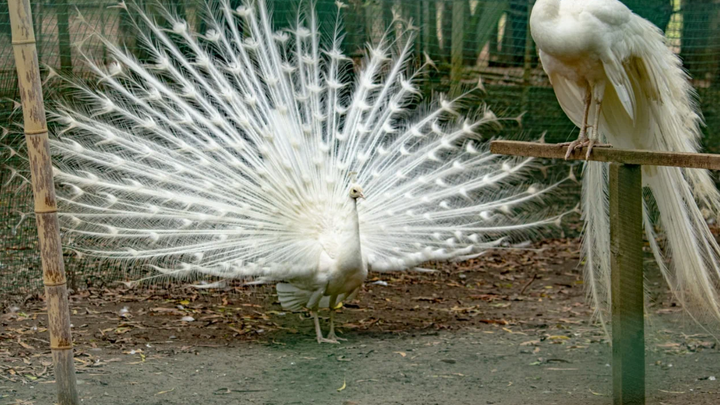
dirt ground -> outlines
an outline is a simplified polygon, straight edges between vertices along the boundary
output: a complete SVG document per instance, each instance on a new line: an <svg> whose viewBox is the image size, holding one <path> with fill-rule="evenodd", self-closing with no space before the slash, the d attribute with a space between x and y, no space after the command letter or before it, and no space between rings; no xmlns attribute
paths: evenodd
<svg viewBox="0 0 720 405"><path fill-rule="evenodd" d="M537 250L495 251L469 262L438 266L436 273L372 274L357 300L344 306L337 317L341 334L347 341L339 345L316 344L311 319L282 311L272 286L248 287L233 285L221 290L198 290L186 287L148 290L119 287L84 290L71 296L78 386L83 403L94 404L443 404L611 404L611 349L601 326L591 322L591 310L584 302L584 288L578 264L578 240L559 239L532 246ZM715 340L675 307L659 280L648 274L650 287L646 337L648 404L720 404L720 351ZM43 300L35 295L7 303L0 318L0 404L53 404L55 396Z"/></svg>

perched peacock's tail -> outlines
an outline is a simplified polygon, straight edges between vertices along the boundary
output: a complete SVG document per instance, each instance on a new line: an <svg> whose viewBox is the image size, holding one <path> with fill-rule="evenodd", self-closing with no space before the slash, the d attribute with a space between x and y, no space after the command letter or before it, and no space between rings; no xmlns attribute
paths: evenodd
<svg viewBox="0 0 720 405"><path fill-rule="evenodd" d="M352 62L340 49L341 31L339 23L324 47L315 13L299 11L294 29L275 32L264 1L250 1L234 10L226 0L209 6L204 16L208 29L202 33L191 32L187 24L168 11L162 13L170 27L162 27L135 5L120 3L121 8L133 8L140 44L149 56L143 63L122 48L101 36L111 61L106 67L87 57L85 62L96 78L91 84L72 83L76 91L75 103L58 105L51 116L59 128L51 145L57 166L55 171L64 229L79 253L110 259L129 260L158 274L194 274L282 281L316 269L323 235L343 225L351 206L346 192L352 180L362 185L367 198L359 204L361 243L369 267L375 271L409 269L425 261L478 255L484 249L529 236L560 219L545 210L545 197L558 188L559 181L547 186L526 183L526 174L539 165L532 160L505 159L491 154L474 141L486 126L502 121L486 109L476 117L460 118L457 99L442 99L432 106L412 111L420 96L410 58L413 32L408 28L367 47L366 57L355 75Z"/></svg>
<svg viewBox="0 0 720 405"><path fill-rule="evenodd" d="M629 40L629 46L634 54L626 58L627 87L608 87L603 100L600 127L603 136L615 147L631 149L696 153L700 148L702 120L694 99L695 95L679 57L666 47L663 32L644 19L637 17L632 20L631 28L638 33ZM647 166L642 169L643 183L649 190L654 204L644 206L644 227L652 252L661 271L676 297L688 308L711 314L720 320L720 249L705 220L701 206L712 215L719 214L720 196L707 170ZM606 192L596 193L607 180L595 175L601 171L594 163L585 168L592 174L584 179L584 187L593 192L584 201L586 233L585 240L592 246L586 246L588 273L594 273L592 295L596 303L609 303L610 263L602 258L609 255L608 225L603 218L607 217L608 201ZM656 241L655 226L661 226L666 240L664 246ZM666 255L673 259L668 267L665 263ZM652 215L652 209L657 209L657 215ZM618 95L625 92L630 95Z"/></svg>
<svg viewBox="0 0 720 405"><path fill-rule="evenodd" d="M673 263L669 270L661 259L660 248L654 241L654 231L650 219L646 220L646 233L648 238L654 242L650 245L660 265L661 270L681 302L710 312L716 316L720 316L720 302L718 295L717 283L720 276L720 249L693 197L693 192L690 185L683 176L681 169L672 167L657 167L645 176L652 193L659 212L660 222L663 226L667 239L667 249L672 253Z"/></svg>
<svg viewBox="0 0 720 405"><path fill-rule="evenodd" d="M595 314L600 318L601 323L604 327L608 318L606 313L610 303L611 274L610 228L608 182L608 167L606 163L589 161L585 163L582 182L582 218L584 223L583 230L582 256L585 260L584 277L586 281L588 298L595 310Z"/></svg>

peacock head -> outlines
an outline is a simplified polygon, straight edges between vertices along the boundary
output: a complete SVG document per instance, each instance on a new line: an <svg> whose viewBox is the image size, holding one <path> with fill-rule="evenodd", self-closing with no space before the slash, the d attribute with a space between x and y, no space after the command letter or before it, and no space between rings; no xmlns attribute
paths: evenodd
<svg viewBox="0 0 720 405"><path fill-rule="evenodd" d="M358 185L352 185L350 188L349 195L352 199L365 198L362 188Z"/></svg>

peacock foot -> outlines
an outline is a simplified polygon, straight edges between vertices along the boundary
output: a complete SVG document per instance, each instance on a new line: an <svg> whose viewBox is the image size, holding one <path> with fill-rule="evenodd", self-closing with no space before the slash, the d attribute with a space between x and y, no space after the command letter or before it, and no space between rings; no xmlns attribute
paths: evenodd
<svg viewBox="0 0 720 405"><path fill-rule="evenodd" d="M341 343L336 339L338 338L331 338L329 335L328 338L318 337L317 339L318 343L326 343L337 344Z"/></svg>
<svg viewBox="0 0 720 405"><path fill-rule="evenodd" d="M329 339L339 341L347 341L347 339L345 338L341 338L337 336L334 332L330 332L327 337Z"/></svg>
<svg viewBox="0 0 720 405"><path fill-rule="evenodd" d="M594 147L611 147L611 144L598 144L596 140L581 136L577 140L567 143L569 142L558 144L561 146L568 146L565 156L565 160L569 159L576 149L581 149L587 147L585 158L588 161L590 157Z"/></svg>

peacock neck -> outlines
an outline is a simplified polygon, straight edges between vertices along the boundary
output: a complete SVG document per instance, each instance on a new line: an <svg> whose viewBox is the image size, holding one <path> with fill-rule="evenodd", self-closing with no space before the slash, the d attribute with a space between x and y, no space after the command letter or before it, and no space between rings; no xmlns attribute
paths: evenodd
<svg viewBox="0 0 720 405"><path fill-rule="evenodd" d="M560 4L562 0L537 0L534 5L531 14L531 24L534 22L546 22L551 21L559 17Z"/></svg>
<svg viewBox="0 0 720 405"><path fill-rule="evenodd" d="M350 216L351 218L351 225L352 233L356 238L359 246L359 237L360 233L359 224L359 219L357 207L357 199L353 199L352 204L352 211Z"/></svg>
<svg viewBox="0 0 720 405"><path fill-rule="evenodd" d="M362 255L360 239L360 233L359 220L357 208L357 199L353 199L351 203L352 207L348 220L349 220L349 225L341 246L342 253L338 264L341 270L354 271L362 267Z"/></svg>
<svg viewBox="0 0 720 405"><path fill-rule="evenodd" d="M566 53L568 45L572 46L575 42L566 40L558 41L559 37L567 37L567 27L563 30L560 29L561 22L560 11L561 0L537 0L532 10L530 18L530 29L532 37L539 49L543 52L552 55L557 55Z"/></svg>

